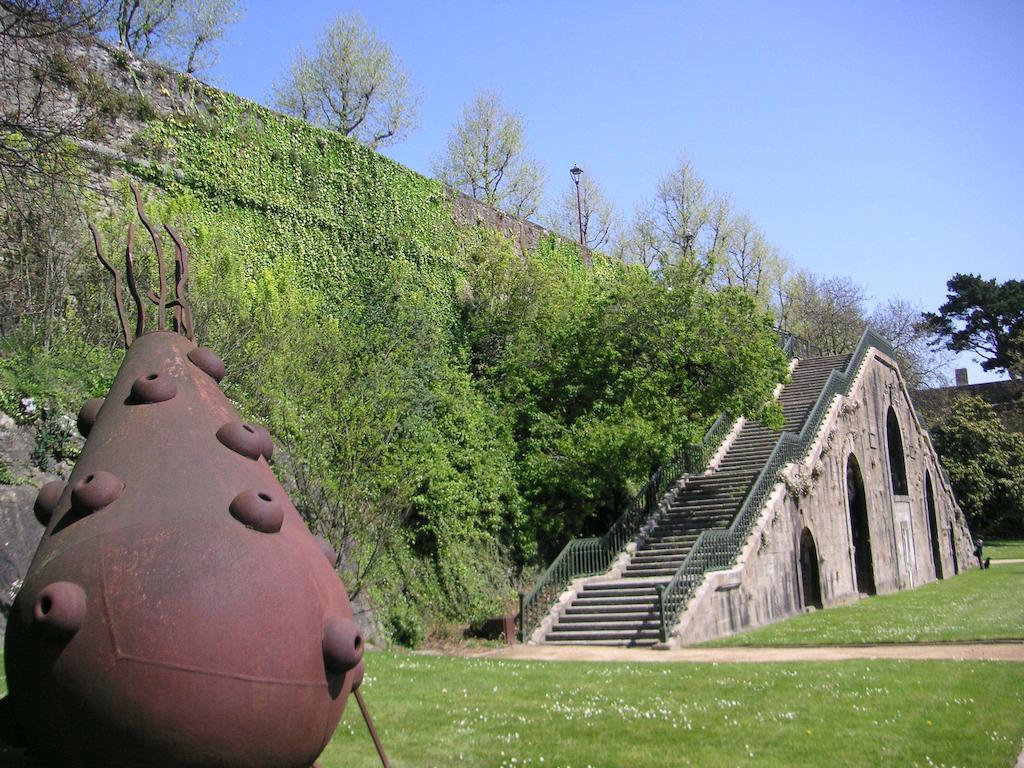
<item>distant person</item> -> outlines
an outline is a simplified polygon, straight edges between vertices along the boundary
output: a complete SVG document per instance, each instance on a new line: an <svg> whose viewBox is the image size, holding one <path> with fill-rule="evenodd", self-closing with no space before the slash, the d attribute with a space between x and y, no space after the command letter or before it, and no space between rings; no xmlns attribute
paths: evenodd
<svg viewBox="0 0 1024 768"><path fill-rule="evenodd" d="M984 569L985 565L983 558L983 540L980 536L976 541L974 551L974 553L978 559L979 567Z"/></svg>

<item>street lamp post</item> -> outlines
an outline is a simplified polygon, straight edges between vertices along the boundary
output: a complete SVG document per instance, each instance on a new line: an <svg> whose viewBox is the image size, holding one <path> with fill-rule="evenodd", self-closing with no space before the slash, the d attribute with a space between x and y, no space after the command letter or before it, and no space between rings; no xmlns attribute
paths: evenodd
<svg viewBox="0 0 1024 768"><path fill-rule="evenodd" d="M577 200L580 246L584 247L584 237L582 221L581 202L579 184L579 179L583 172L576 164L570 170L570 174L576 187Z"/></svg>

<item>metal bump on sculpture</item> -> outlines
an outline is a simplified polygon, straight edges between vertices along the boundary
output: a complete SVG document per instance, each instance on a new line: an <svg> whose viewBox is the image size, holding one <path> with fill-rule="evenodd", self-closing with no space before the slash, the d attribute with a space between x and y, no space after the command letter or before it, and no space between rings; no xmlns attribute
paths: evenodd
<svg viewBox="0 0 1024 768"><path fill-rule="evenodd" d="M33 605L32 616L32 628L42 636L52 640L67 641L76 634L82 625L86 612L86 593L78 584L65 581L48 584L38 595Z"/></svg>
<svg viewBox="0 0 1024 768"><path fill-rule="evenodd" d="M124 489L124 484L114 475L108 472L100 470L92 473L73 483L71 497L73 509L80 514L88 514L99 510L107 506L120 497Z"/></svg>
<svg viewBox="0 0 1024 768"><path fill-rule="evenodd" d="M264 451L264 438L260 433L256 426L238 421L225 424L217 431L216 436L221 444L235 452L252 460L256 460L262 456Z"/></svg>
<svg viewBox="0 0 1024 768"><path fill-rule="evenodd" d="M132 384L131 393L134 402L140 404L151 404L164 402L173 398L177 392L177 388L174 382L167 376L156 373L150 373L136 379Z"/></svg>
<svg viewBox="0 0 1024 768"><path fill-rule="evenodd" d="M363 681L365 674L365 665L363 660L360 660L354 669L351 685L353 691L356 691L360 686Z"/></svg>
<svg viewBox="0 0 1024 768"><path fill-rule="evenodd" d="M318 535L314 537L324 556L332 568L336 568L339 563L339 556L329 542L323 537Z"/></svg>
<svg viewBox="0 0 1024 768"><path fill-rule="evenodd" d="M187 356L189 360L218 383L222 380L226 372L224 363L218 355L211 349L204 347L197 347L189 352Z"/></svg>
<svg viewBox="0 0 1024 768"><path fill-rule="evenodd" d="M264 458L269 462L273 454L274 448L273 442L269 431L261 425L257 424L250 424L249 426L253 427L261 438L261 452Z"/></svg>
<svg viewBox="0 0 1024 768"><path fill-rule="evenodd" d="M354 695L384 765L388 763L359 690L353 692L364 646L344 584L333 568L335 555L313 539L269 465L274 446L267 429L243 422L218 385L224 365L213 352L195 345L194 323L186 295L189 270L188 251L172 228L164 226L175 247L174 274L165 274L160 236L142 209L141 195L133 185L137 214L153 242L157 268L138 270L156 276L152 290L143 293L136 282L135 223L129 225L124 260L127 291L135 305L131 324L119 273L103 254L98 231L91 226L97 257L114 278L114 300L127 352L105 400L90 400L79 412L79 427L87 439L67 485L53 481L39 490L33 511L48 527L8 616L4 660L8 693L0 712L0 738L29 746L35 763L48 768L234 768L311 766L341 719L350 693ZM156 328L147 333L146 314L155 308Z"/></svg>
<svg viewBox="0 0 1024 768"><path fill-rule="evenodd" d="M77 419L77 426L81 435L87 438L89 433L97 418L100 409L104 402L104 398L93 398L84 403L79 412Z"/></svg>
<svg viewBox="0 0 1024 768"><path fill-rule="evenodd" d="M66 486L64 482L58 480L54 480L41 487L34 503L33 510L37 520L42 526L47 526L58 504Z"/></svg>
<svg viewBox="0 0 1024 768"><path fill-rule="evenodd" d="M363 639L357 625L352 620L340 617L331 617L324 628L322 644L326 671L332 674L344 674L361 662L363 654Z"/></svg>
<svg viewBox="0 0 1024 768"><path fill-rule="evenodd" d="M262 491L246 490L237 495L230 504L229 510L233 517L248 527L264 533L275 533L281 530L284 518L284 508L280 501L274 496Z"/></svg>

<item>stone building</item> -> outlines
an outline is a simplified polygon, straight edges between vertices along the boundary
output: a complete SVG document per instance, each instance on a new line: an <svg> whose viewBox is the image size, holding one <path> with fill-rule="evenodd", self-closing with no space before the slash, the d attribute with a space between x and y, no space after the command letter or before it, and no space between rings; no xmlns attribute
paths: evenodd
<svg viewBox="0 0 1024 768"><path fill-rule="evenodd" d="M811 607L822 608L850 603L863 595L883 594L916 587L976 566L971 535L927 433L920 422L895 362L879 349L869 351L848 394L836 397L805 459L786 468L735 568L714 572L695 595L674 634L675 642L693 643L772 622Z"/></svg>

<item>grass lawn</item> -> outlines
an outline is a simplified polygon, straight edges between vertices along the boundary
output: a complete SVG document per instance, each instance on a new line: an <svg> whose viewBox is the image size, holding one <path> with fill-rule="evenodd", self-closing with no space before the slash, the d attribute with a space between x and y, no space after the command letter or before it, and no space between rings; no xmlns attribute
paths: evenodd
<svg viewBox="0 0 1024 768"><path fill-rule="evenodd" d="M1024 540L994 540L985 540L983 548L983 553L986 558L997 559L1024 559Z"/></svg>
<svg viewBox="0 0 1024 768"><path fill-rule="evenodd" d="M1024 564L1006 564L983 570L977 569L912 590L864 599L854 604L801 615L772 625L713 642L707 645L811 645L1024 639Z"/></svg>
<svg viewBox="0 0 1024 768"><path fill-rule="evenodd" d="M1001 768L1012 765L1024 739L1024 664L1000 662L859 662L783 664L635 664L524 662L428 656L405 653L370 653L364 693L394 768L440 766L604 768L619 766L845 766L991 766ZM372 767L379 764L355 702L350 700L343 720L319 763L324 768Z"/></svg>
<svg viewBox="0 0 1024 768"><path fill-rule="evenodd" d="M369 677L364 694L395 768L437 766L552 767L677 766L1011 766L1019 753L1024 735L1024 664L988 662L865 662L733 665L518 662L376 653L368 658ZM377 765L370 740L353 701L320 763L324 768Z"/></svg>

